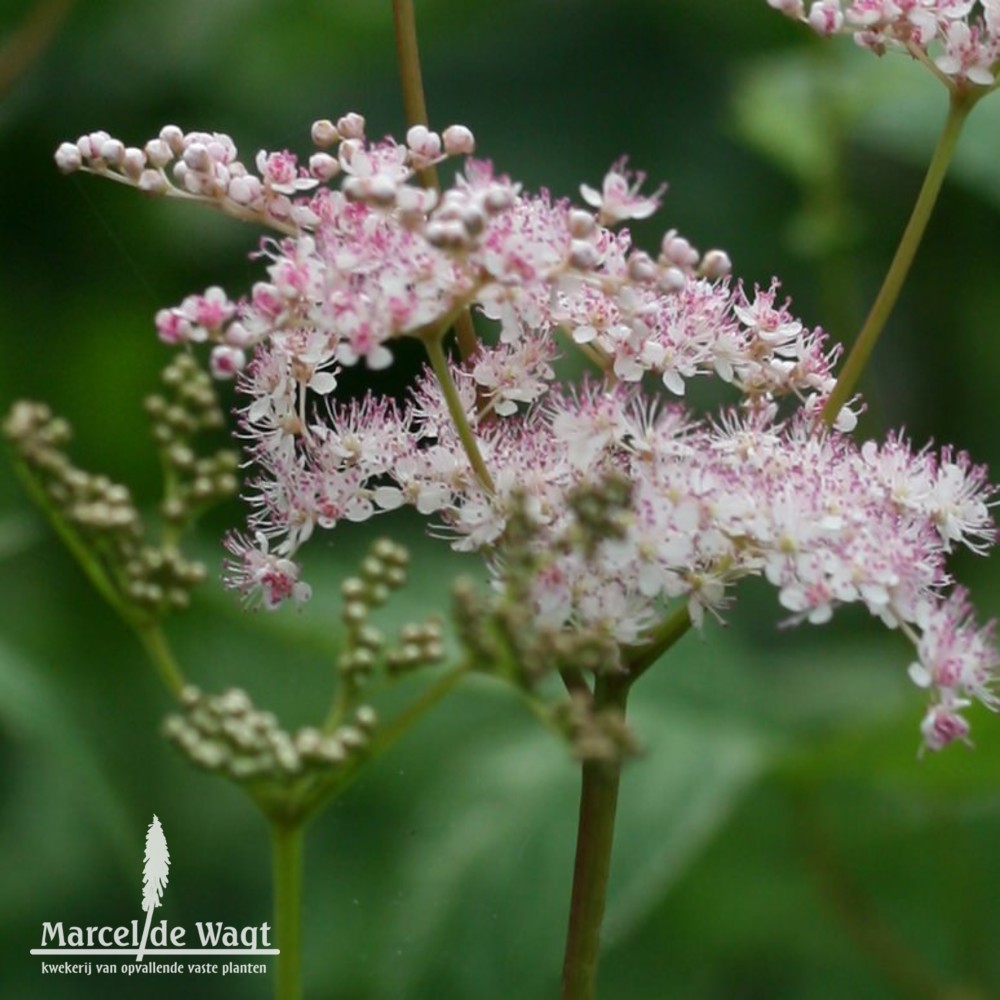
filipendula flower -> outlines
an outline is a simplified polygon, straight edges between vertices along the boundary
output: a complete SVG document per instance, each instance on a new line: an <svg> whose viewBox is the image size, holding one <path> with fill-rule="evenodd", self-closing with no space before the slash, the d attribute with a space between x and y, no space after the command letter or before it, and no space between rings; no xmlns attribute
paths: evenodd
<svg viewBox="0 0 1000 1000"><path fill-rule="evenodd" d="M673 229L665 234L655 255L639 250L617 222L651 216L664 189L647 196L620 160L599 188L582 186L583 206L524 189L484 161L469 158L441 193L417 186L415 171L475 148L469 129L411 129L404 142L367 140L360 114L313 125L318 152L303 167L290 152L256 154L254 175L227 136L166 128L142 149L130 149L100 132L59 148L62 169L86 169L147 190L198 201L277 231L256 252L266 274L235 302L215 286L156 316L160 337L171 344L211 343L217 376L236 374L241 432L252 468L248 530L228 538L227 582L268 609L309 597L295 554L315 533L410 505L458 550L480 553L499 587L506 573L505 539L513 517L530 521L534 571L525 596L538 629L606 637L620 648L643 645L672 609L681 604L695 624L724 615L742 578L756 574L773 585L790 622L825 623L842 605L854 603L913 640L917 653L910 677L933 696L921 733L929 750L968 736L962 712L973 699L995 709L993 625L977 628L964 590L953 587L945 559L959 545L983 554L995 541L987 471L951 448L914 450L902 436L860 443L853 438L860 401L845 405L830 430L817 418L834 388L839 348L794 315L777 282L751 290L728 277L729 259L721 250L702 254ZM466 307L494 329L470 358L419 374L402 400L370 392L359 399L338 399L338 371L349 366L387 367L401 338L439 339ZM964 15L955 3L893 5L871 1L849 5L843 15L865 45L923 44L959 45ZM629 483L627 503L613 531L581 547L579 498L615 480ZM692 379L715 377L726 385L732 403L715 415L699 415L680 404ZM595 372L575 386L559 382L554 364L566 351L581 352ZM982 60L966 54L955 71L975 83ZM839 6L827 2L812 19L837 29ZM995 27L996 11L989 6L986 25L969 28L981 40ZM453 383L455 395L447 401L439 377ZM771 4L799 17L801 4Z"/></svg>

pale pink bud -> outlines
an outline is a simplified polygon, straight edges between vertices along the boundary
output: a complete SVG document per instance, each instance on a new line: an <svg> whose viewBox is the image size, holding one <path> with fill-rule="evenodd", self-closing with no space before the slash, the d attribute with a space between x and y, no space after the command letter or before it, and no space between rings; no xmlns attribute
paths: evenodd
<svg viewBox="0 0 1000 1000"><path fill-rule="evenodd" d="M365 132L365 119L362 115L352 112L338 119L336 126L336 130L342 139L363 139Z"/></svg>
<svg viewBox="0 0 1000 1000"><path fill-rule="evenodd" d="M712 249L703 256L699 269L699 275L712 281L720 279L731 273L732 267L731 260L726 252L718 249Z"/></svg>
<svg viewBox="0 0 1000 1000"><path fill-rule="evenodd" d="M424 234L426 239L432 245L444 249L459 249L467 245L468 235L463 224L457 220L433 220L427 224Z"/></svg>
<svg viewBox="0 0 1000 1000"><path fill-rule="evenodd" d="M212 166L212 159L207 148L204 144L197 142L193 142L183 151L183 162L191 169L203 173L210 171Z"/></svg>
<svg viewBox="0 0 1000 1000"><path fill-rule="evenodd" d="M262 196L263 186L259 178L253 175L246 174L231 179L227 189L228 196L237 203L243 205L249 205Z"/></svg>
<svg viewBox="0 0 1000 1000"><path fill-rule="evenodd" d="M472 131L463 125L451 125L443 131L442 138L446 154L450 156L457 155L467 155L475 152L475 140Z"/></svg>
<svg viewBox="0 0 1000 1000"><path fill-rule="evenodd" d="M803 0L767 0L768 5L774 9L788 16L795 18L799 18L803 15L804 9L804 5Z"/></svg>
<svg viewBox="0 0 1000 1000"><path fill-rule="evenodd" d="M670 230L664 235L661 245L661 252L666 262L684 269L692 268L697 265L699 257L697 250L684 238L677 235L676 230Z"/></svg>
<svg viewBox="0 0 1000 1000"><path fill-rule="evenodd" d="M145 152L150 164L156 167L163 167L173 159L174 154L169 144L162 139L153 139L146 143Z"/></svg>
<svg viewBox="0 0 1000 1000"><path fill-rule="evenodd" d="M316 120L311 127L311 137L314 144L321 148L328 148L340 140L340 135L335 125L328 119Z"/></svg>
<svg viewBox="0 0 1000 1000"><path fill-rule="evenodd" d="M406 134L406 142L411 151L419 157L428 160L436 159L441 154L441 138L435 133L430 131L426 126L418 124L410 128Z"/></svg>
<svg viewBox="0 0 1000 1000"><path fill-rule="evenodd" d="M114 166L120 167L124 158L125 152L124 144L120 140L114 139L109 139L100 145L99 156L103 159Z"/></svg>
<svg viewBox="0 0 1000 1000"><path fill-rule="evenodd" d="M254 338L250 332L242 323L237 320L232 322L225 328L224 337L226 343L235 348L243 349L252 345Z"/></svg>
<svg viewBox="0 0 1000 1000"><path fill-rule="evenodd" d="M158 170L148 168L141 173L136 183L139 190L150 194L161 194L167 189L168 184L162 173Z"/></svg>
<svg viewBox="0 0 1000 1000"><path fill-rule="evenodd" d="M581 270L591 270L599 264L600 257L595 247L590 243L583 240L572 240L568 261L572 267Z"/></svg>
<svg viewBox="0 0 1000 1000"><path fill-rule="evenodd" d="M75 143L67 142L63 142L58 148L55 155L55 161L59 170L65 173L70 173L79 169L82 165L82 158L79 147Z"/></svg>
<svg viewBox="0 0 1000 1000"><path fill-rule="evenodd" d="M571 209L568 215L568 224L570 233L574 238L581 239L588 237L593 233L596 227L596 221L591 213L578 209Z"/></svg>
<svg viewBox="0 0 1000 1000"><path fill-rule="evenodd" d="M218 345L213 348L210 357L210 369L213 376L217 379L224 380L231 379L246 365L246 357L244 352L237 348L226 345Z"/></svg>
<svg viewBox="0 0 1000 1000"><path fill-rule="evenodd" d="M843 17L838 0L819 0L812 5L809 12L808 22L814 31L822 35L830 35L839 31L843 24Z"/></svg>
<svg viewBox="0 0 1000 1000"><path fill-rule="evenodd" d="M498 184L490 187L485 196L483 203L488 212L495 214L509 209L513 204L514 198L511 192L504 186Z"/></svg>
<svg viewBox="0 0 1000 1000"><path fill-rule="evenodd" d="M349 167L356 152L362 148L362 142L358 139L351 138L342 141L338 149L338 158L342 166Z"/></svg>
<svg viewBox="0 0 1000 1000"><path fill-rule="evenodd" d="M352 200L358 201L362 201L366 199L369 191L369 184L367 179L351 175L345 178L341 186L341 190L346 197Z"/></svg>
<svg viewBox="0 0 1000 1000"><path fill-rule="evenodd" d="M636 251L629 256L627 264L628 274L630 280L643 283L653 281L658 277L657 267L647 253L640 251Z"/></svg>
<svg viewBox="0 0 1000 1000"><path fill-rule="evenodd" d="M323 182L329 181L339 173L340 169L339 161L334 157L326 153L317 153L310 156L308 163L309 172L314 177Z"/></svg>
<svg viewBox="0 0 1000 1000"><path fill-rule="evenodd" d="M462 222L470 236L474 237L480 235L485 227L487 219L486 214L479 208L473 205L469 205L463 210L460 216Z"/></svg>
<svg viewBox="0 0 1000 1000"><path fill-rule="evenodd" d="M666 294L671 294L683 290L687 283L687 279L683 271L675 267L666 267L660 272L657 283L658 288Z"/></svg>
<svg viewBox="0 0 1000 1000"><path fill-rule="evenodd" d="M130 147L125 149L121 165L122 172L133 181L137 181L146 165L146 158L143 151L135 147Z"/></svg>
<svg viewBox="0 0 1000 1000"><path fill-rule="evenodd" d="M191 324L177 309L161 309L156 313L155 324L159 338L163 342L172 345L183 343L190 339L191 331Z"/></svg>
<svg viewBox="0 0 1000 1000"><path fill-rule="evenodd" d="M183 131L177 125L166 125L159 131L159 139L166 144L172 152L174 156L181 156L185 147Z"/></svg>
<svg viewBox="0 0 1000 1000"><path fill-rule="evenodd" d="M92 158L100 158L103 145L111 139L110 135L104 131L98 131L90 134L86 137L90 151L88 155ZM81 149L83 148L81 142Z"/></svg>
<svg viewBox="0 0 1000 1000"><path fill-rule="evenodd" d="M433 210L438 200L438 193L433 189L427 189L419 188L408 185L401 185L397 192L396 203L401 212L413 214L425 214Z"/></svg>

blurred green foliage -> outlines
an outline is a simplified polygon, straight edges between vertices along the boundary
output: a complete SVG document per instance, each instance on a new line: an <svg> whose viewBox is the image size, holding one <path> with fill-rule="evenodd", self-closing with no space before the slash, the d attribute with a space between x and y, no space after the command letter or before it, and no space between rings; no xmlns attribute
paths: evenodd
<svg viewBox="0 0 1000 1000"><path fill-rule="evenodd" d="M831 628L781 631L773 593L750 585L726 627L690 636L638 686L632 720L648 751L626 771L608 917L602 995L621 999L939 996L942 983L1000 994L1000 859L1000 724L982 711L973 717L977 749L915 760L923 698L906 679L907 645L862 616L847 614ZM484 155L524 183L572 196L581 180L594 183L620 154L672 187L662 214L636 230L643 241L674 225L701 247L725 246L745 280L765 283L778 273L804 319L849 339L873 296L907 214L944 110L944 95L907 59L866 59L846 42L825 48L759 3L706 4L699 0L514 0L501 4L425 0L417 5L432 123L469 123ZM239 223L55 171L51 155L59 141L99 127L139 144L165 122L232 133L243 149L306 147L311 120L360 109L374 135L402 130L389 4L372 0L176 0L172 4L79 0L57 37L0 103L0 341L0 405L22 396L46 399L77 427L76 458L155 498L157 473L140 408L168 354L151 332L154 310L215 282L238 294L259 271L247 258L257 236ZM35 957L42 920L115 925L139 915L141 837L154 811L162 820L174 863L162 913L178 924L213 918L242 924L271 919L265 826L236 789L188 769L157 732L169 704L141 653L28 506L4 461L0 475L0 834L5 862L0 899L1 992L5 998L121 996L122 980L42 978ZM572 862L577 774L567 755L504 690L485 682L466 684L308 830L304 945L307 996L343 998L547 997L556 990ZM1000 284L996 280L1000 98L977 109L913 275L867 379L869 433L904 424L916 440L955 441L1000 470L995 398L1000 371ZM317 597L302 614L246 615L214 581L170 631L191 677L207 691L239 684L293 727L313 718L329 696L338 641L337 581L352 569L363 541L341 530L315 542L308 568ZM415 546L414 582L390 611L401 620L420 617L440 602L439 584L467 566L399 517L376 526ZM269 995L267 979L143 979L140 995L249 998ZM994 564L969 558L956 565L987 617L996 610L1000 579ZM197 546L217 565L221 530L241 517L235 505L206 526ZM8 0L0 6L0 38L8 36L32 3Z"/></svg>

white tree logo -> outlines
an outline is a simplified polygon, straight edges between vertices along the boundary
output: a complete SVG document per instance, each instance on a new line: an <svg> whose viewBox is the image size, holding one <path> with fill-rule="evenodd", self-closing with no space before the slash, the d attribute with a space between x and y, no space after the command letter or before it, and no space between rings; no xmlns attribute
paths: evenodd
<svg viewBox="0 0 1000 1000"><path fill-rule="evenodd" d="M155 814L147 830L144 855L142 908L146 913L146 919L136 961L142 960L148 937L154 908L161 906L162 892L168 880L170 858L166 841L160 822Z"/></svg>

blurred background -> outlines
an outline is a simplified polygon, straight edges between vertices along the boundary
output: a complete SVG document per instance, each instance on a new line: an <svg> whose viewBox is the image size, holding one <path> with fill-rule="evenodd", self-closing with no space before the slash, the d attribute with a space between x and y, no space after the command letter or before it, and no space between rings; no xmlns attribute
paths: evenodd
<svg viewBox="0 0 1000 1000"><path fill-rule="evenodd" d="M916 760L924 698L907 679L908 645L861 614L843 613L831 628L783 631L773 592L749 585L725 626L687 637L636 689L632 720L647 753L625 772L608 917L601 995L618 998L860 998L1000 995L1000 720L972 712L976 746ZM824 46L759 2L707 4L700 0L509 0L505 4L426 0L417 3L431 124L468 123L483 155L529 187L574 196L581 180L595 185L619 154L671 187L662 213L635 232L652 249L663 229L676 226L699 247L723 246L748 284L779 276L803 320L849 342L860 325L907 217L946 108L942 88L909 60L861 54L846 40ZM45 400L74 423L76 462L126 482L143 502L156 502L159 475L140 406L169 355L152 330L154 311L217 282L235 297L256 279L254 230L196 208L151 199L87 176L60 177L51 159L58 142L100 128L139 146L165 123L231 133L249 162L258 148L307 150L311 121L361 110L373 136L404 131L388 0L174 0L169 4L84 0L71 4L2 0L0 45L39 7L66 14L48 46L14 78L0 82L0 407L22 396ZM161 914L175 924L208 919L243 925L270 920L269 849L264 824L238 789L192 770L158 735L169 702L140 651L27 502L5 456L0 460L0 941L0 996L15 998L122 996L123 979L42 977L35 957L42 921L114 926L140 916L141 846L153 812L161 819L174 863ZM320 998L551 998L557 990L573 852L578 775L567 754L507 691L487 682L466 684L308 829L304 927L306 996ZM997 237L1000 227L1000 97L976 109L908 286L867 378L866 435L901 426L917 441L954 442L1000 471L996 408L1000 361ZM330 695L339 628L337 583L355 567L366 539L341 529L314 542L308 570L316 596L303 613L245 614L211 574L193 612L171 622L170 633L189 676L208 692L239 684L292 728L314 720ZM413 582L381 620L415 620L440 605L437 588L464 564L402 517L374 525L415 548ZM271 994L268 977L142 979L141 996L255 998ZM1000 586L997 562L965 557L954 564L985 618L996 615ZM192 547L216 568L222 531L243 517L236 503L207 523Z"/></svg>

